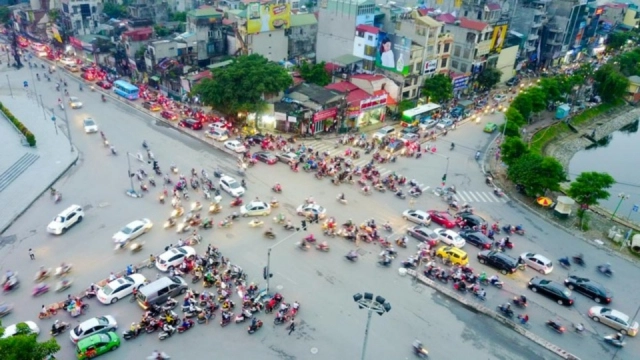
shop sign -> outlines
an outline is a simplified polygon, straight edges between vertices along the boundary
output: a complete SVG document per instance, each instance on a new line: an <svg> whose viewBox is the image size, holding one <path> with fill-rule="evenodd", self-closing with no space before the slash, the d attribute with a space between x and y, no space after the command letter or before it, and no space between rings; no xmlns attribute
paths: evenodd
<svg viewBox="0 0 640 360"><path fill-rule="evenodd" d="M437 59L432 59L434 60L429 60L425 61L424 68L424 74L431 74L435 73L436 69L437 69L438 61Z"/></svg>
<svg viewBox="0 0 640 360"><path fill-rule="evenodd" d="M284 113L276 112L274 114L276 120L281 121L286 121L287 117L288 116Z"/></svg>
<svg viewBox="0 0 640 360"><path fill-rule="evenodd" d="M371 98L363 100L360 103L360 110L363 111L371 110L371 109L386 105L387 98L387 94L383 94L376 97Z"/></svg>
<svg viewBox="0 0 640 360"><path fill-rule="evenodd" d="M456 91L461 90L468 87L468 81L469 77L467 76L462 76L464 77L459 77L453 80L453 90Z"/></svg>
<svg viewBox="0 0 640 360"><path fill-rule="evenodd" d="M288 116L287 118L288 122L295 123L297 122L297 117L293 116Z"/></svg>
<svg viewBox="0 0 640 360"><path fill-rule="evenodd" d="M332 108L330 109L323 110L316 112L313 116L313 121L316 122L324 120L335 117L338 113L338 109L336 108Z"/></svg>

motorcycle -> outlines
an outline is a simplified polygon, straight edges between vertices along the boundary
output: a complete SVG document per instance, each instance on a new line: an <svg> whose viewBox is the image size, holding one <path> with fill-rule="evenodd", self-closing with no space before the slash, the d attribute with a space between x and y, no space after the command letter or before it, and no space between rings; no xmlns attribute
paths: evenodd
<svg viewBox="0 0 640 360"><path fill-rule="evenodd" d="M51 317L57 314L57 310L55 308L51 307L47 308L46 309L46 314L41 312L38 315L39 319L43 319Z"/></svg>
<svg viewBox="0 0 640 360"><path fill-rule="evenodd" d="M50 289L50 287L46 284L41 283L41 284L36 285L32 292L32 296L36 297L45 293L49 291Z"/></svg>
<svg viewBox="0 0 640 360"><path fill-rule="evenodd" d="M321 243L316 245L316 249L320 251L328 252L330 249L329 245L325 244L327 243L325 242Z"/></svg>
<svg viewBox="0 0 640 360"><path fill-rule="evenodd" d="M514 305L521 308L526 308L528 304L527 303L525 298L524 300L522 296L519 297L514 297L512 302L513 302Z"/></svg>
<svg viewBox="0 0 640 360"><path fill-rule="evenodd" d="M257 321L255 324L248 327L248 334L252 334L254 333L262 327L263 323L261 320L257 320Z"/></svg>
<svg viewBox="0 0 640 360"><path fill-rule="evenodd" d="M233 313L228 313L228 317L224 318L226 317L222 316L222 319L219 326L224 327L231 323L231 320L233 316Z"/></svg>
<svg viewBox="0 0 640 360"><path fill-rule="evenodd" d="M242 199L237 199L232 201L231 200L230 205L232 207L241 206L243 203Z"/></svg>
<svg viewBox="0 0 640 360"><path fill-rule="evenodd" d="M188 325L180 324L182 325L178 326L177 331L178 333L182 333L188 330L194 326L195 325L194 321L189 319L186 323Z"/></svg>
<svg viewBox="0 0 640 360"><path fill-rule="evenodd" d="M167 229L172 227L176 225L175 219L174 221L172 217L171 219L165 222L164 224L164 228Z"/></svg>
<svg viewBox="0 0 640 360"><path fill-rule="evenodd" d="M66 290L70 288L73 283L73 280L67 279L60 281L56 286L56 292L61 292Z"/></svg>
<svg viewBox="0 0 640 360"><path fill-rule="evenodd" d="M347 204L347 200L346 199L341 197L342 196L337 196L336 199L341 203L346 205Z"/></svg>
<svg viewBox="0 0 640 360"><path fill-rule="evenodd" d="M10 277L11 278L6 278L3 282L3 292L5 292L6 293L18 288L20 283L20 282L17 276L17 272Z"/></svg>
<svg viewBox="0 0 640 360"><path fill-rule="evenodd" d="M421 345L419 346L415 346L414 344L413 349L414 354L420 358L427 358L428 356L428 350Z"/></svg>
<svg viewBox="0 0 640 360"><path fill-rule="evenodd" d="M169 331L164 331L164 330L160 332L158 337L160 341L167 339L167 338L172 336L176 331L176 330L177 329L173 328Z"/></svg>
<svg viewBox="0 0 640 360"><path fill-rule="evenodd" d="M558 322L552 320L548 320L546 323L546 325L553 329L555 331L561 334L565 332L565 328Z"/></svg>
<svg viewBox="0 0 640 360"><path fill-rule="evenodd" d="M613 271L610 266L609 264L602 264L604 265L599 265L597 268L599 272L609 277L613 276Z"/></svg>
<svg viewBox="0 0 640 360"><path fill-rule="evenodd" d="M13 309L13 304L0 303L0 318L1 318L11 313Z"/></svg>
<svg viewBox="0 0 640 360"><path fill-rule="evenodd" d="M214 214L219 213L222 209L221 205L216 203L211 203L209 207L209 212L210 214Z"/></svg>
<svg viewBox="0 0 640 360"><path fill-rule="evenodd" d="M191 204L191 212L197 212L201 210L202 208L202 204L199 202L195 202Z"/></svg>
<svg viewBox="0 0 640 360"><path fill-rule="evenodd" d="M245 321L246 320L251 319L253 315L252 314L248 309L245 309L235 317L235 323L237 324Z"/></svg>
<svg viewBox="0 0 640 360"><path fill-rule="evenodd" d="M395 243L402 248L406 248L407 246L406 241L405 241L401 238L397 239L396 239Z"/></svg>
<svg viewBox="0 0 640 360"><path fill-rule="evenodd" d="M72 268L72 264L67 264L63 267L57 267L55 272L55 276L58 277L68 274L71 270Z"/></svg>
<svg viewBox="0 0 640 360"><path fill-rule="evenodd" d="M583 258L582 254L579 254L574 256L573 255L572 259L574 263L583 267L586 265L586 264Z"/></svg>
<svg viewBox="0 0 640 360"><path fill-rule="evenodd" d="M189 231L191 227L190 226L188 221L181 221L183 222L179 223L176 229L176 231L178 234Z"/></svg>
<svg viewBox="0 0 640 360"><path fill-rule="evenodd" d="M624 346L626 344L625 343L620 337L619 339L620 336L616 334L617 335L608 335L603 337L603 340L607 343L620 348Z"/></svg>
<svg viewBox="0 0 640 360"><path fill-rule="evenodd" d="M568 257L562 257L564 258L560 258L558 261L561 265L562 266L566 269L570 269L571 265L570 261L569 261Z"/></svg>
<svg viewBox="0 0 640 360"><path fill-rule="evenodd" d="M184 312L185 317L190 318L198 315L202 310L202 309L198 307L194 307L194 311L189 311L191 310L187 309Z"/></svg>
<svg viewBox="0 0 640 360"><path fill-rule="evenodd" d="M44 271L38 271L35 276L35 282L40 282L48 278L51 274L51 268L48 269Z"/></svg>
<svg viewBox="0 0 640 360"><path fill-rule="evenodd" d="M220 221L218 225L219 225L219 228L230 228L233 224L233 222L228 220L222 220L224 221Z"/></svg>
<svg viewBox="0 0 640 360"><path fill-rule="evenodd" d="M297 247L302 250L306 251L311 247L306 242L302 241L296 243L296 247Z"/></svg>
<svg viewBox="0 0 640 360"><path fill-rule="evenodd" d="M55 328L55 331L53 327L51 331L50 329L50 335L54 337L55 337L61 334L67 330L70 326L68 323L64 322L62 322L59 327Z"/></svg>
<svg viewBox="0 0 640 360"><path fill-rule="evenodd" d="M272 186L272 191L274 191L276 193L280 193L282 192L282 188L280 187L278 187L274 186L273 188Z"/></svg>
<svg viewBox="0 0 640 360"><path fill-rule="evenodd" d="M504 282L499 280L491 282L489 279L482 279L480 282L481 284L486 285L490 285L494 286L499 289L502 289L504 284Z"/></svg>
<svg viewBox="0 0 640 360"><path fill-rule="evenodd" d="M130 340L136 338L141 332L141 330L136 331L126 330L127 331L123 331L122 335L125 340Z"/></svg>
<svg viewBox="0 0 640 360"><path fill-rule="evenodd" d="M502 305L498 306L497 305L497 310L505 316L509 318L512 318L514 314L513 310Z"/></svg>
<svg viewBox="0 0 640 360"><path fill-rule="evenodd" d="M276 235L271 231L265 231L264 234L264 236L270 239L275 239Z"/></svg>

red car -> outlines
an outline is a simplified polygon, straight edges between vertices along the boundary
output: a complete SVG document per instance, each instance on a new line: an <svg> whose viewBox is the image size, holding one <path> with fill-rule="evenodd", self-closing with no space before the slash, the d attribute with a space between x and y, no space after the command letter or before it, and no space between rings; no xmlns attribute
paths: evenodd
<svg viewBox="0 0 640 360"><path fill-rule="evenodd" d="M456 221L454 217L446 211L442 211L430 210L428 212L433 222L442 226L447 229L451 229L456 227Z"/></svg>
<svg viewBox="0 0 640 360"><path fill-rule="evenodd" d="M97 85L104 89L111 89L113 85L112 84L112 83L105 80L102 80L96 83L96 85Z"/></svg>
<svg viewBox="0 0 640 360"><path fill-rule="evenodd" d="M189 128L195 130L199 130L203 128L203 126L202 122L191 118L187 118L179 122L179 126L182 127Z"/></svg>
<svg viewBox="0 0 640 360"><path fill-rule="evenodd" d="M164 110L159 114L164 118L168 120L173 121L174 121L178 119L178 117L175 113L165 110Z"/></svg>

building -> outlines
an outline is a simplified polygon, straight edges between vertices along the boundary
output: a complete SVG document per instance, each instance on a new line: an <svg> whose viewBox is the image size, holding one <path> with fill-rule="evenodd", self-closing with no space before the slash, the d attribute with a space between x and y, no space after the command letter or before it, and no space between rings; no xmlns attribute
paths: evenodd
<svg viewBox="0 0 640 360"><path fill-rule="evenodd" d="M270 2L249 2L244 10L231 10L226 13L227 18L223 23L230 26L234 34L227 33L231 43L228 51L229 55L246 54L260 54L269 60L278 62L288 59L289 34L292 22L291 17L291 9L289 4Z"/></svg>
<svg viewBox="0 0 640 360"><path fill-rule="evenodd" d="M634 4L629 4L623 20L623 24L630 29L640 29L640 11L638 5Z"/></svg>
<svg viewBox="0 0 640 360"><path fill-rule="evenodd" d="M579 59L581 53L583 36L587 23L587 4L596 0L555 0L548 3L548 23L544 26L542 34L541 53L540 65L545 67L554 66Z"/></svg>
<svg viewBox="0 0 640 360"><path fill-rule="evenodd" d="M450 14L444 14L436 18L445 23L444 29L445 33L450 33L453 37L453 49L451 56L450 69L456 72L466 74L478 74L485 68L488 56L491 51L501 50L506 34L501 32L494 35L494 29L487 23L462 17L457 19Z"/></svg>
<svg viewBox="0 0 640 360"><path fill-rule="evenodd" d="M289 29L288 42L288 59L293 60L303 60L301 59L315 60L316 45L318 29L318 22L314 14L291 14L291 28Z"/></svg>
<svg viewBox="0 0 640 360"><path fill-rule="evenodd" d="M531 0L518 3L510 21L509 29L511 34L521 39L521 47L519 55L519 64L520 68L524 68L537 69L539 62L538 54L541 43L541 33L544 25L547 21L547 16L546 9L551 0Z"/></svg>
<svg viewBox="0 0 640 360"><path fill-rule="evenodd" d="M631 102L632 103L638 103L640 100L640 76L635 76L635 75L629 77L629 87L627 93L627 101Z"/></svg>
<svg viewBox="0 0 640 360"><path fill-rule="evenodd" d="M150 19L154 22L165 22L169 20L168 18L170 10L169 4L163 0L133 0L128 6L128 11L130 16L135 19Z"/></svg>
<svg viewBox="0 0 640 360"><path fill-rule="evenodd" d="M375 25L376 6L374 0L321 0L318 5L318 25L317 48L316 55L317 61L331 62L344 55L353 54L354 46L354 32L357 26L362 24L367 25Z"/></svg>
<svg viewBox="0 0 640 360"><path fill-rule="evenodd" d="M62 7L61 8L62 23L65 30L68 35L90 35L97 26L98 28L99 22L100 10L102 6L99 6L100 2L99 0L62 0L61 3Z"/></svg>
<svg viewBox="0 0 640 360"><path fill-rule="evenodd" d="M190 11L187 13L186 32L180 35L179 41L182 43L178 48L186 49L195 45L196 50L191 52L194 64L196 61L201 66L205 66L210 64L212 58L226 55L228 50L227 41L227 32L226 28L223 24L223 13L216 9L212 8L204 8Z"/></svg>
<svg viewBox="0 0 640 360"><path fill-rule="evenodd" d="M300 133L314 134L323 132L332 131L338 127L344 103L345 96L337 92L329 90L314 84L303 83L294 87L284 100L287 102L299 105L304 117L299 125Z"/></svg>

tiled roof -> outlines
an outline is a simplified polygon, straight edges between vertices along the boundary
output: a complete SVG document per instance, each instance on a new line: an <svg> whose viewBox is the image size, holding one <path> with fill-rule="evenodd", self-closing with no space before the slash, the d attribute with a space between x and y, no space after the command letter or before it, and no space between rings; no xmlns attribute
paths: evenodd
<svg viewBox="0 0 640 360"><path fill-rule="evenodd" d="M374 91L374 96L377 96L385 94L387 95L387 99L386 104L388 106L392 106L397 104L397 102L384 90L377 90L379 91Z"/></svg>
<svg viewBox="0 0 640 360"><path fill-rule="evenodd" d="M456 20L455 16L451 15L453 14L442 14L437 16L436 19L438 21L443 22L447 24L453 24Z"/></svg>
<svg viewBox="0 0 640 360"><path fill-rule="evenodd" d="M352 79L361 79L367 81L371 81L369 82L380 80L386 78L382 75L378 75L362 74L352 75Z"/></svg>
<svg viewBox="0 0 640 360"><path fill-rule="evenodd" d="M359 89L357 86L349 82L343 81L339 82L338 82L330 84L326 86L325 85L325 89L336 91L342 93L348 93L353 91Z"/></svg>
<svg viewBox="0 0 640 360"><path fill-rule="evenodd" d="M479 21L467 19L463 17L459 19L460 23L460 27L480 32L482 31L489 26L487 23Z"/></svg>
<svg viewBox="0 0 640 360"><path fill-rule="evenodd" d="M608 3L604 6L611 8L627 8L628 5L623 3Z"/></svg>
<svg viewBox="0 0 640 360"><path fill-rule="evenodd" d="M417 10L420 15L421 16L425 16L434 11L436 10L432 8L419 8Z"/></svg>
<svg viewBox="0 0 640 360"><path fill-rule="evenodd" d="M363 100L368 99L372 96L371 95L365 91L361 89L357 89L349 93L346 98L347 103L352 103L356 102L359 103Z"/></svg>
<svg viewBox="0 0 640 360"><path fill-rule="evenodd" d="M358 31L365 32L367 33L378 34L380 30L376 27L371 25L361 24L356 27L357 32Z"/></svg>
<svg viewBox="0 0 640 360"><path fill-rule="evenodd" d="M491 11L499 10L501 9L501 5L497 3L489 3L491 4L487 4L487 8Z"/></svg>

